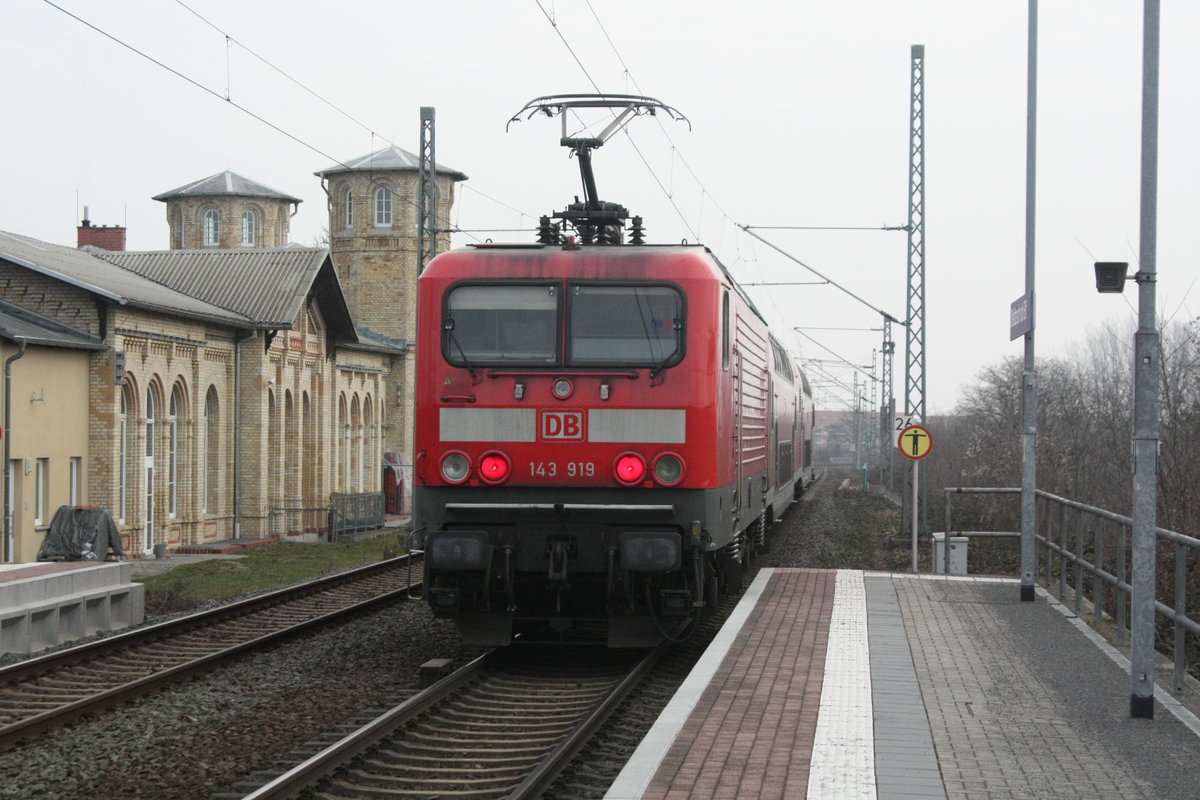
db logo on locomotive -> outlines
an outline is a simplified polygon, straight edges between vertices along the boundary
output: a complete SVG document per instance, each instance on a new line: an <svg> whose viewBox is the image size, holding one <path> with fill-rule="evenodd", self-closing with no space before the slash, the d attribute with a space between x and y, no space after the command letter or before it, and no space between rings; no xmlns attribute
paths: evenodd
<svg viewBox="0 0 1200 800"><path fill-rule="evenodd" d="M584 441L584 411L544 410L540 412L539 427L539 440L568 441Z"/></svg>

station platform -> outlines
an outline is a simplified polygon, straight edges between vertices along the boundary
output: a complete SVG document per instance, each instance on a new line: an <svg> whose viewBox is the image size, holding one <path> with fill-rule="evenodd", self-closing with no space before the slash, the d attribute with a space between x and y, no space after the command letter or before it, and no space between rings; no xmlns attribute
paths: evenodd
<svg viewBox="0 0 1200 800"><path fill-rule="evenodd" d="M1128 661L1074 614L1039 589L1036 602L1020 602L1017 580L824 570L764 569L759 572L741 602L610 788L606 800L821 798L974 799L1048 798L1179 799L1200 797L1200 720L1159 683L1155 689L1155 719L1130 719Z"/></svg>
<svg viewBox="0 0 1200 800"><path fill-rule="evenodd" d="M79 562L42 562L0 565L0 653L29 654L99 632L140 624L144 618L144 586L133 581L133 568L130 562Z"/></svg>

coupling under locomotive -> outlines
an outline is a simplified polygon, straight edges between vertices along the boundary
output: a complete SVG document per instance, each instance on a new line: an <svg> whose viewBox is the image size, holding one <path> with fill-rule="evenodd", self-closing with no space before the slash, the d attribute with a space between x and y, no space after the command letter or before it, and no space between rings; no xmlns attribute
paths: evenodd
<svg viewBox="0 0 1200 800"><path fill-rule="evenodd" d="M539 244L478 245L436 256L419 278L413 525L425 550L426 595L435 614L453 618L468 643L507 644L516 635L564 640L605 639L610 646L642 646L682 636L720 591L738 589L748 549L764 543L767 528L811 480L811 398L802 375L753 305L713 254L701 245L643 245L639 222L623 245L627 213L620 206L599 203L585 171L585 200L558 215L579 237L565 236L544 219Z"/></svg>

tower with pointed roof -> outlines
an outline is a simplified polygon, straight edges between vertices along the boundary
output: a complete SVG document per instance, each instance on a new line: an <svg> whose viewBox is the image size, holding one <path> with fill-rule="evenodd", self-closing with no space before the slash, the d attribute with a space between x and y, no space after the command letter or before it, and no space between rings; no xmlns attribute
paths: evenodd
<svg viewBox="0 0 1200 800"><path fill-rule="evenodd" d="M333 262L354 319L359 339L407 349L416 339L417 233L418 215L419 157L393 145L317 172L328 197L330 246ZM415 375L412 358L402 358L388 374L389 395L384 422L384 451L394 453L401 463L411 464L412 396ZM448 228L456 183L467 179L466 175L444 165L437 165L436 246L440 253L450 247Z"/></svg>
<svg viewBox="0 0 1200 800"><path fill-rule="evenodd" d="M301 200L227 170L157 195L153 199L166 203L171 249L230 249L279 247L287 244L290 220Z"/></svg>

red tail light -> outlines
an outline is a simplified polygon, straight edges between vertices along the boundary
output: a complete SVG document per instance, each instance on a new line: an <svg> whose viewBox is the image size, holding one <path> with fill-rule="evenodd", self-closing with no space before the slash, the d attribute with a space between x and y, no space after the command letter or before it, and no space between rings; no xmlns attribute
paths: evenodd
<svg viewBox="0 0 1200 800"><path fill-rule="evenodd" d="M639 483L644 479L646 472L646 463L642 457L633 453L626 453L618 457L614 467L616 476L620 482L631 485Z"/></svg>
<svg viewBox="0 0 1200 800"><path fill-rule="evenodd" d="M510 461L505 454L498 452L491 452L484 455L480 460L479 471L480 476L483 481L490 484L497 484L506 480L510 472Z"/></svg>

